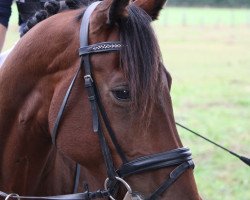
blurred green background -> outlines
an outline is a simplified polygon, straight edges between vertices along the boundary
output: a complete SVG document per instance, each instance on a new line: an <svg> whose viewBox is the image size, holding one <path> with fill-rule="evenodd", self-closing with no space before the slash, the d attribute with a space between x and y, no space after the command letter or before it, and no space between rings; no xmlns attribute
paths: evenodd
<svg viewBox="0 0 250 200"><path fill-rule="evenodd" d="M178 7L168 7L162 12L158 22L153 23L158 37L166 67L171 73L173 79L173 83L171 92L176 120L191 128L200 132L211 139L243 155L250 156L250 43L250 9L238 8ZM182 140L185 146L191 147L196 165L195 171L194 171L200 194L206 200L250 200L250 168L243 164L237 159L199 138L183 130L178 128Z"/></svg>
<svg viewBox="0 0 250 200"><path fill-rule="evenodd" d="M198 7L168 7L162 11L158 21L153 24L158 37L166 67L172 75L173 81L171 94L172 96L176 120L202 133L211 139L243 155L250 156L250 42L250 9L242 8L220 8ZM194 171L200 194L206 200L250 200L250 168L221 150L183 130L179 129L180 134L184 145L191 148L196 165L195 171ZM11 47L18 38L17 13L14 5L13 12L5 46L5 50ZM169 1L170 4L176 4L176 1Z"/></svg>

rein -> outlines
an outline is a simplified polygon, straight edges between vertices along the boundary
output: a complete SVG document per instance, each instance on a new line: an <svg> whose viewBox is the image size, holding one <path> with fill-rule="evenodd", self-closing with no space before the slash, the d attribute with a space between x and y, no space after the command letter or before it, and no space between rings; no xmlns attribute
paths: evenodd
<svg viewBox="0 0 250 200"><path fill-rule="evenodd" d="M61 200L77 199L88 200L99 198L105 198L109 197L111 200L115 200L116 193L118 190L118 183L122 183L128 191L124 199L138 200L142 199L139 195L134 194L128 183L123 179L129 176L138 174L144 172L175 166L175 169L170 173L169 178L162 183L146 200L157 200L186 170L195 168L192 160L191 153L188 148L179 148L164 152L137 158L131 161L128 161L119 143L111 126L103 105L94 79L92 75L92 69L90 59L90 54L113 52L119 52L121 48L125 48L120 41L106 42L97 43L92 45L88 44L89 21L91 15L100 2L100 1L90 5L85 12L82 20L80 32L80 45L79 54L81 58L81 64L73 78L67 91L62 104L58 113L52 135L52 143L56 145L56 139L60 122L66 105L76 79L80 71L84 69L84 75L85 87L87 90L92 112L92 120L93 130L98 136L105 164L108 177L105 182L104 189L99 190L94 192L86 191L82 193L78 193L65 195L41 197L21 196L14 194L7 194L3 192L0 192L0 196L4 197L7 200L11 198L20 199L38 199ZM115 168L108 144L103 133L100 123L100 119L102 119L114 146L123 163L119 169ZM80 165L77 163L76 170L75 184L74 191L76 192L79 180L80 172Z"/></svg>
<svg viewBox="0 0 250 200"><path fill-rule="evenodd" d="M6 198L4 199L6 200L15 199L19 200L24 199L28 199L47 200L87 200L101 198L105 198L109 196L109 194L107 190L99 190L95 192L92 192L86 191L83 193L69 194L65 195L49 196L19 196L19 195L14 193L8 194L0 191L0 197Z"/></svg>
<svg viewBox="0 0 250 200"><path fill-rule="evenodd" d="M248 157L243 156L238 154L233 151L228 149L229 148L226 148L219 144L206 137L205 137L196 131L194 131L187 127L177 122L176 121L176 125L189 132L193 134L198 137L199 137L208 142L225 151L229 153L233 156L237 158L244 163L249 166L250 166L250 158Z"/></svg>

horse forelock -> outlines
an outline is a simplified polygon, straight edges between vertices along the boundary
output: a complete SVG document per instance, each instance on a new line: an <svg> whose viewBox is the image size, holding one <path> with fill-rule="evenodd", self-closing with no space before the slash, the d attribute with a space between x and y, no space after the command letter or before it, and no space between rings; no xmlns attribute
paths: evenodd
<svg viewBox="0 0 250 200"><path fill-rule="evenodd" d="M120 39L124 47L121 51L120 58L121 65L124 75L128 82L131 95L131 106L132 114L137 114L134 116L138 116L143 120L142 126L149 125L151 117L153 106L159 99L163 86L161 73L163 68L161 52L154 32L151 26L152 19L146 12L132 3L128 7L128 17L122 19L118 22L120 33ZM82 14L77 16L77 21L81 21L85 9Z"/></svg>
<svg viewBox="0 0 250 200"><path fill-rule="evenodd" d="M160 49L154 32L151 26L151 18L144 11L132 3L128 8L129 15L128 18L124 19L119 22L120 31L122 44L126 47L122 49L120 60L121 58L121 65L125 75L129 83L130 90L131 94L132 108L130 108L138 114L143 120L147 124L150 120L153 106L157 101L162 89L162 84L160 72L162 68L161 61L162 63Z"/></svg>

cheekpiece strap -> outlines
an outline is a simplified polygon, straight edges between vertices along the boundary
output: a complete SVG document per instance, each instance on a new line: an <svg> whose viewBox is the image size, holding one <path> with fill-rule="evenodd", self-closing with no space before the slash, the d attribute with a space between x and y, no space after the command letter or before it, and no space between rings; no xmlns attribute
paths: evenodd
<svg viewBox="0 0 250 200"><path fill-rule="evenodd" d="M88 45L88 37L89 33L88 35L89 27L89 20L91 15L97 6L97 5L101 3L101 1L97 1L97 2L92 3L86 10L83 16L83 17L80 30L80 47L83 47Z"/></svg>
<svg viewBox="0 0 250 200"><path fill-rule="evenodd" d="M117 44L116 43L114 47L111 46L109 42L107 43L100 43L96 45L89 45L88 41L89 25L90 18L95 9L101 1L97 2L95 2L88 7L84 13L81 25L80 32L80 47L84 47L82 49L83 54L80 53L81 57L81 64L83 68L84 66L84 73L85 87L88 93L88 96L90 103L92 111L92 116L93 127L93 131L97 133L99 138L101 149L103 154L108 176L112 183L114 182L115 178L117 175L114 166L110 151L99 122L99 114L97 100L97 96L95 88L95 84L94 80L92 76L92 71L89 52L96 53L96 50L93 50L96 48L100 50L103 49L115 49Z"/></svg>

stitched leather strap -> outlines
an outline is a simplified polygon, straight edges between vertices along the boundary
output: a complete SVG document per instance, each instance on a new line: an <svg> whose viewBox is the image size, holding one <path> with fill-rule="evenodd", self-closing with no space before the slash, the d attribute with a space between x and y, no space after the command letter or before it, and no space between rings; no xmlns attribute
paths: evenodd
<svg viewBox="0 0 250 200"><path fill-rule="evenodd" d="M187 170L191 168L192 169L194 168L194 164L192 160L185 162L176 167L170 174L168 179L164 182L163 183L150 197L145 200L156 200L161 199L160 197L175 181Z"/></svg>
<svg viewBox="0 0 250 200"><path fill-rule="evenodd" d="M106 126L111 137L112 141L115 146L118 153L123 161L126 162L127 160L121 148L116 139L114 132L109 124L110 124L101 102L100 97L98 94L97 88L95 88L95 84L92 76L90 59L89 55L95 53L111 52L116 51L120 51L122 47L121 43L119 41L105 42L98 43L93 45L88 45L89 20L92 13L100 2L95 2L89 6L84 15L82 20L80 32L80 44L79 55L83 58L83 62L85 74L84 78L85 80L85 86L88 92L88 96L90 101L92 113L92 120L94 133L99 131L99 127L98 108L100 109L104 122Z"/></svg>
<svg viewBox="0 0 250 200"><path fill-rule="evenodd" d="M136 174L147 171L152 170L174 166L181 164L190 160L192 160L191 153L189 149L187 148L178 148L180 149L176 149L169 151L157 154L155 154L138 158L127 163L123 165L122 166L117 172L121 177L125 177L129 175Z"/></svg>
<svg viewBox="0 0 250 200"><path fill-rule="evenodd" d="M123 164L128 163L128 161L120 145L119 144L115 135L115 133L110 124L110 122L104 107L101 100L101 95L100 97L97 87L96 90L97 100L100 112L105 125L108 131L108 132L113 144L114 144L115 148L121 159L123 163Z"/></svg>
<svg viewBox="0 0 250 200"><path fill-rule="evenodd" d="M99 122L99 115L95 86L94 80L92 76L91 69L92 71L89 54L85 54L82 56L83 62L81 63L83 67L84 65L84 71L85 75L84 78L85 82L85 86L88 92L88 97L91 105L92 113L93 128L94 132L97 132L99 139L100 144L106 167L108 176L111 181L111 183L116 182L115 178L117 175L113 162L110 151L102 130ZM81 25L80 36L80 43L81 47L87 47L88 45L88 37L90 16L100 2L95 2L88 7L84 14Z"/></svg>
<svg viewBox="0 0 250 200"><path fill-rule="evenodd" d="M60 123L63 116L63 113L65 109L67 103L71 93L73 86L78 75L80 70L80 67L79 67L76 72L73 78L67 91L60 108L56 119L55 124L53 128L52 135L52 142L56 147L56 136L57 138Z"/></svg>
<svg viewBox="0 0 250 200"><path fill-rule="evenodd" d="M84 14L81 25L80 32L80 47L83 47L88 46L88 37L89 33L88 35L89 29L89 20L91 15L97 6L98 5L102 2L101 1L97 1L97 2L92 3L87 9Z"/></svg>
<svg viewBox="0 0 250 200"><path fill-rule="evenodd" d="M81 169L81 165L77 163L76 164L75 176L74 183L74 188L73 193L77 193L79 184Z"/></svg>
<svg viewBox="0 0 250 200"><path fill-rule="evenodd" d="M85 73L84 79L85 83L85 87L88 93L88 100L89 98L92 114L92 122L93 130L96 134L99 130L99 122L98 111L96 95L95 95L93 79L91 75L92 74L87 74ZM85 71L90 71L90 68L88 66L90 65L89 60L88 54L87 56L84 56L83 59L84 67Z"/></svg>

